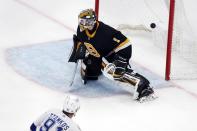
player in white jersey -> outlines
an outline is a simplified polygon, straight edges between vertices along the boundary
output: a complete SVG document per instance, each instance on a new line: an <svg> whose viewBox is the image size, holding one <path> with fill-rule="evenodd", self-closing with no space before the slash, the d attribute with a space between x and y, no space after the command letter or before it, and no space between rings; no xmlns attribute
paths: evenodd
<svg viewBox="0 0 197 131"><path fill-rule="evenodd" d="M78 111L80 107L79 100L76 96L67 96L64 103L63 108L63 110L51 110L46 112L42 115L35 121L34 121L30 127L30 130L33 131L80 131L80 129L78 125L72 120L72 117L75 116L76 112Z"/></svg>

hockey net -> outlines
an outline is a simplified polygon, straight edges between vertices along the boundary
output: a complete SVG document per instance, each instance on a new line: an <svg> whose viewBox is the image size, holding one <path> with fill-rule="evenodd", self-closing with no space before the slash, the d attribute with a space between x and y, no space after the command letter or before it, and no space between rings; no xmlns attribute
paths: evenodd
<svg viewBox="0 0 197 131"><path fill-rule="evenodd" d="M132 38L136 32L143 34L142 37L143 37L145 32L149 38L155 47L162 52L166 55L167 51L168 29L169 20L170 0L110 0L104 1L106 0L99 0L99 19L114 26L116 28L120 30L124 33ZM197 42L185 12L184 1L182 0L176 0L175 3L174 18L173 33L171 53L169 51L171 58L170 67L170 74L165 74L170 76L165 76L166 78L170 77L170 79L197 79ZM168 61L165 56L164 61ZM157 26L154 29L154 24ZM166 70L165 68L161 70Z"/></svg>

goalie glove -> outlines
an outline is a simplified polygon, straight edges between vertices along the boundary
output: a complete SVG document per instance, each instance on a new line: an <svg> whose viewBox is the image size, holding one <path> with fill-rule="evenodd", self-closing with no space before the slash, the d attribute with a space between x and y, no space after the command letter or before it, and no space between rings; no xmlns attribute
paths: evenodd
<svg viewBox="0 0 197 131"><path fill-rule="evenodd" d="M75 62L76 64L77 60L82 59L86 58L85 57L86 52L86 48L84 44L81 42L80 41L75 34L74 36L73 34L73 46L70 57L69 58L68 62Z"/></svg>

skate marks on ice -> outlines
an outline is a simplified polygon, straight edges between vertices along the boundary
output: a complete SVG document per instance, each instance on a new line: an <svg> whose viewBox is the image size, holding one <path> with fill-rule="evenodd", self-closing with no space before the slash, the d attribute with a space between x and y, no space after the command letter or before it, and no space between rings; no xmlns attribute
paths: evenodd
<svg viewBox="0 0 197 131"><path fill-rule="evenodd" d="M79 70L79 65L73 86L69 88L69 85L73 71L74 67L74 63L68 63L68 58L70 54L70 51L72 47L72 40L61 40L59 41L49 42L37 44L34 44L26 46L11 48L7 49L5 53L7 63L12 66L13 69L19 74L30 80L35 82L45 87L64 92L72 92L72 93L84 96L91 97L107 96L125 94L130 93L119 87L123 86L119 84L113 84L115 83L102 76L100 77L98 81L92 81L87 83L87 85L83 85L81 81ZM155 75L150 72L146 71L145 74L150 75L146 77L162 79ZM157 80L161 83L166 81L163 80ZM157 85L153 82L153 86Z"/></svg>

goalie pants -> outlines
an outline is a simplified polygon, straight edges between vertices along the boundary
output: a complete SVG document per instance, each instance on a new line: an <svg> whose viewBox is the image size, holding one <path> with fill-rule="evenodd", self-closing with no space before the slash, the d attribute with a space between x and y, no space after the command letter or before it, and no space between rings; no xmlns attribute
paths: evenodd
<svg viewBox="0 0 197 131"><path fill-rule="evenodd" d="M83 60L82 61L82 70L86 71L87 76L99 76L101 73L101 69L105 67L102 66L102 58L98 58L91 55L89 55ZM129 61L130 57L131 58L132 51L132 47L131 45L115 53L110 54L109 56L105 57L106 58L108 62L112 63L114 61L114 57L116 54L123 57Z"/></svg>
<svg viewBox="0 0 197 131"><path fill-rule="evenodd" d="M91 55L88 55L83 61L82 59L81 66L81 73L82 79L86 78L88 80L97 80L99 75L101 74L101 70L102 60L101 58L97 58Z"/></svg>
<svg viewBox="0 0 197 131"><path fill-rule="evenodd" d="M81 70L81 74L82 78L86 77L88 79L93 79L91 80L98 79L98 77L101 73L101 69L105 68L104 67L102 64L102 58L98 58L91 55L87 55L89 56L86 56L84 60L82 60ZM115 53L110 54L107 58L106 58L108 62L112 62L114 61L114 57L116 54L120 56L122 56L128 60L128 62L131 57L132 51L132 47L131 45Z"/></svg>

